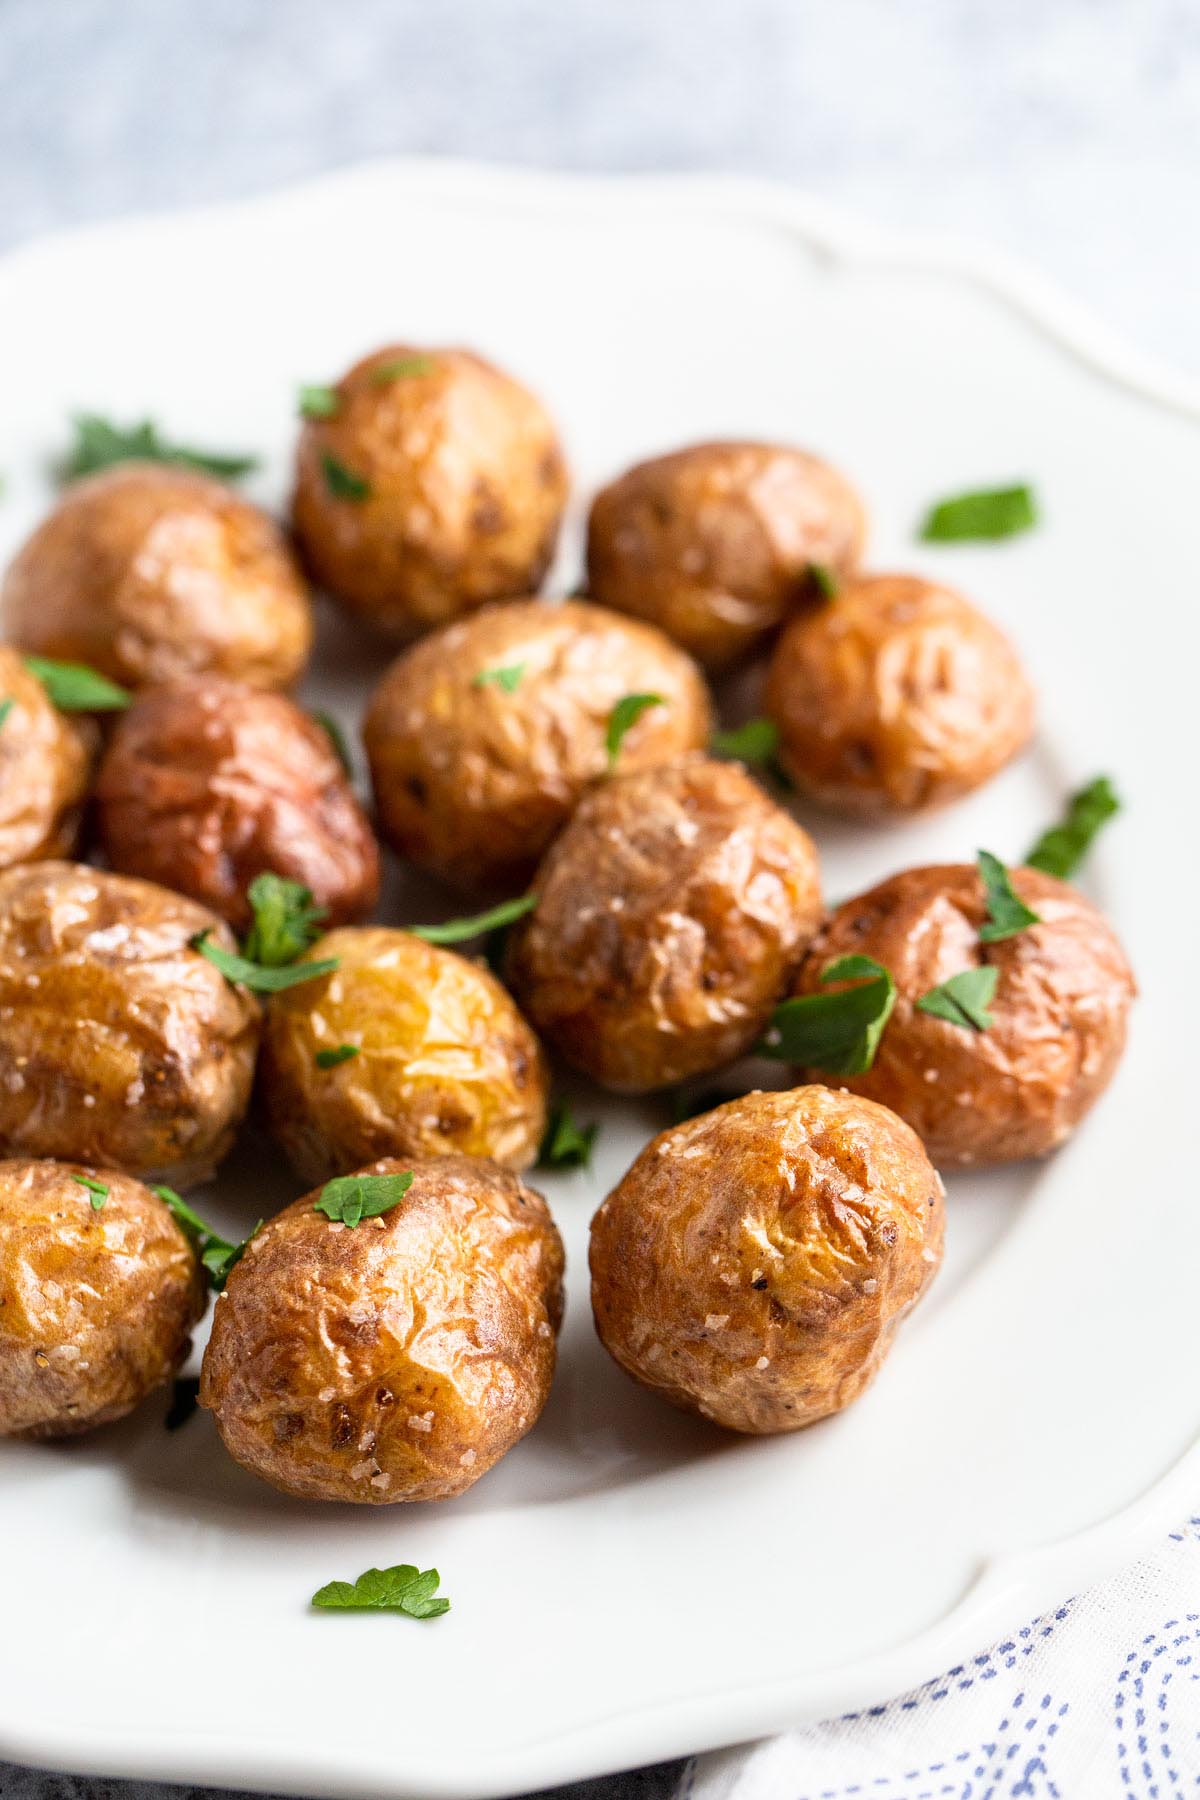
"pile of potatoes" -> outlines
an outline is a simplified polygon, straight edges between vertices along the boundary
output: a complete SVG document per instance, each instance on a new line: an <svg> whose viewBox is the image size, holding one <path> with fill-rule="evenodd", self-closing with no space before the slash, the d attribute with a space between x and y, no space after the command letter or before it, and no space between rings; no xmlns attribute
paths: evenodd
<svg viewBox="0 0 1200 1800"><path fill-rule="evenodd" d="M556 426L533 393L474 353L397 344L367 355L305 410L287 530L215 478L172 463L125 462L73 484L11 562L0 596L0 1435L63 1437L122 1417L181 1366L212 1279L219 1288L199 1392L236 1460L293 1495L373 1504L444 1498L471 1486L535 1424L553 1377L562 1305L563 1247L544 1198L523 1181L547 1135L552 1056L617 1093L652 1094L727 1069L765 1043L781 1001L841 992L872 960L891 976L889 1011L866 1065L797 1067L792 1088L740 1092L650 1141L593 1219L590 1268L596 1328L617 1364L663 1398L738 1433L788 1432L842 1409L868 1384L941 1261L946 1196L937 1169L1043 1155L1064 1142L1105 1087L1120 1057L1134 981L1113 930L1076 890L1036 868L1010 873L1024 928L989 936L989 897L975 864L909 869L828 910L816 843L766 780L710 752L719 714L709 680L758 659L781 772L807 802L857 820L886 821L952 802L991 778L1031 741L1035 699L1014 647L964 596L918 575L865 570L867 511L845 475L803 450L751 441L692 445L628 469L592 499L582 592L543 600L570 484ZM292 697L314 644L312 585L390 649L361 721L374 801L362 804L328 730ZM218 1247L178 1193L217 1171L253 1101L306 1193L237 1246ZM380 843L480 905L527 896L489 964L379 916ZM303 894L304 930L262 983L262 878ZM994 971L986 1030L929 1012L921 997L967 968ZM126 692L107 712L56 709L41 659L86 666Z"/></svg>

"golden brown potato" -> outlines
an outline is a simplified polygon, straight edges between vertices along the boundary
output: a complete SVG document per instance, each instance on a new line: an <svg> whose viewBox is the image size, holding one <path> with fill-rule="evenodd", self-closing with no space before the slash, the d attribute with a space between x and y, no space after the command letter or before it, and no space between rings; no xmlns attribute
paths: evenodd
<svg viewBox="0 0 1200 1800"><path fill-rule="evenodd" d="M567 819L588 782L607 771L606 733L612 709L626 694L657 694L664 703L645 709L621 741L618 764L624 772L655 765L707 744L713 719L704 679L689 658L658 631L592 605L526 600L490 608L425 638L395 661L373 696L364 731L382 830L402 854L461 885L517 892L527 883L543 850Z"/></svg>
<svg viewBox="0 0 1200 1800"><path fill-rule="evenodd" d="M536 591L552 559L567 492L567 471L554 425L535 396L502 371L464 349L422 350L392 344L362 359L337 383L333 413L305 422L298 449L292 523L313 579L378 630L402 643L487 602Z"/></svg>
<svg viewBox="0 0 1200 1800"><path fill-rule="evenodd" d="M491 1158L509 1169L522 1170L534 1161L545 1129L547 1077L538 1041L502 986L479 964L397 929L370 927L335 929L311 947L306 960L338 959L338 971L273 996L268 1005L261 1066L264 1097L273 1132L303 1179L315 1181L343 1173L386 1154L409 1159L456 1153ZM321 1068L317 1055L352 1045L354 1057Z"/></svg>
<svg viewBox="0 0 1200 1800"><path fill-rule="evenodd" d="M710 669L721 669L756 650L798 605L820 593L814 565L840 581L857 566L865 534L865 512L856 491L835 469L801 450L761 443L717 442L693 446L634 466L595 497L589 518L587 552L589 591L593 599L656 624Z"/></svg>
<svg viewBox="0 0 1200 1800"><path fill-rule="evenodd" d="M797 993L817 992L829 961L853 952L871 957L890 970L899 992L870 1071L838 1080L894 1110L914 1127L938 1166L1002 1162L1049 1153L1066 1139L1108 1084L1122 1055L1134 979L1115 933L1094 907L1069 885L1031 868L1011 871L1014 890L1043 922L997 943L980 944L978 934L988 915L977 869L966 865L908 869L838 907L811 946L794 988ZM961 970L985 964L998 970L989 1028L980 1031L917 1011L916 1001Z"/></svg>
<svg viewBox="0 0 1200 1800"><path fill-rule="evenodd" d="M122 1417L172 1374L189 1351L189 1331L203 1312L204 1288L194 1250L162 1201L141 1183L118 1172L71 1163L13 1160L0 1162L0 1436L59 1437L79 1433ZM97 1211L93 1195L77 1176L108 1189Z"/></svg>
<svg viewBox="0 0 1200 1800"><path fill-rule="evenodd" d="M1027 745L1034 725L1034 694L1017 656L1004 634L956 592L915 576L863 576L842 589L834 600L794 619L778 642L769 672L765 703L780 732L779 758L803 793L832 809L873 817L944 805L987 781Z"/></svg>
<svg viewBox="0 0 1200 1800"><path fill-rule="evenodd" d="M203 1366L200 1403L212 1410L226 1447L239 1463L286 1492L305 1498L378 1504L451 1498L474 1483L533 1426L550 1391L562 1305L563 1252L543 1197L492 1163L460 1155L414 1164L412 1186L392 1209L351 1229L314 1210L317 1190L287 1208L256 1234L218 1302ZM384 1159L359 1172L367 1177L401 1173L404 1162Z"/></svg>
<svg viewBox="0 0 1200 1800"><path fill-rule="evenodd" d="M304 669L313 638L310 601L295 560L274 522L222 483L178 466L128 461L74 484L14 558L0 591L4 635L26 651L89 665L131 688L210 670L266 688L289 687Z"/></svg>
<svg viewBox="0 0 1200 1800"><path fill-rule="evenodd" d="M944 1222L943 1187L914 1133L890 1111L844 1092L812 1085L790 1092L753 1092L661 1134L648 1145L593 1219L591 1234L592 1299L598 1334L613 1358L633 1377L671 1402L732 1430L760 1435L794 1430L841 1410L864 1390L884 1360L897 1325L922 1294L940 1265Z"/></svg>
<svg viewBox="0 0 1200 1800"><path fill-rule="evenodd" d="M41 682L28 671L19 652L0 645L0 834L0 869L23 862L64 856L74 849L78 836L94 747L92 723L62 714L52 705Z"/></svg>
<svg viewBox="0 0 1200 1800"><path fill-rule="evenodd" d="M259 1007L251 995L231 985L190 942L206 929L224 948L235 948L229 929L205 908L155 885L78 865L44 861L0 874L0 1155L75 1160L150 1175L180 1186L207 1176L225 1153L248 1103L259 1030Z"/></svg>
<svg viewBox="0 0 1200 1800"><path fill-rule="evenodd" d="M736 765L693 755L663 767L613 779L588 792L534 877L538 905L510 936L507 972L529 1018L568 1059L605 1086L635 1092L666 1086L731 1062L753 1045L820 921L821 901L816 850L807 834Z"/></svg>
<svg viewBox="0 0 1200 1800"><path fill-rule="evenodd" d="M369 913L379 893L379 857L373 834L325 730L289 699L214 675L199 675L145 691L120 720L101 765L96 788L97 822L105 853L115 869L172 887L207 905L242 932L251 920L247 889L256 876L269 870L305 885L335 925Z"/></svg>

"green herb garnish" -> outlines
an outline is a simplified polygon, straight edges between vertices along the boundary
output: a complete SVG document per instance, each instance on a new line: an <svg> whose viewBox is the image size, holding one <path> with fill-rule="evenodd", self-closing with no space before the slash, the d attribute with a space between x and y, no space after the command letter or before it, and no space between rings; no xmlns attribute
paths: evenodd
<svg viewBox="0 0 1200 1800"><path fill-rule="evenodd" d="M397 379L428 374L435 368L435 360L429 356L422 354L411 354L390 360L377 366L371 373L370 378L373 385L386 385Z"/></svg>
<svg viewBox="0 0 1200 1800"><path fill-rule="evenodd" d="M346 774L353 774L353 767L346 738L338 721L329 712L317 710L310 715L326 734Z"/></svg>
<svg viewBox="0 0 1200 1800"><path fill-rule="evenodd" d="M216 1291L222 1291L229 1274L263 1224L261 1218L244 1240L236 1242L225 1239L206 1224L175 1190L165 1185L157 1185L153 1189L194 1243L202 1266L206 1271L211 1287Z"/></svg>
<svg viewBox="0 0 1200 1800"><path fill-rule="evenodd" d="M14 707L15 703L11 698L7 697L0 701L0 729L2 729Z"/></svg>
<svg viewBox="0 0 1200 1800"><path fill-rule="evenodd" d="M98 1211L102 1209L108 1197L110 1190L108 1186L89 1177L72 1173L71 1179L88 1191L91 1197L91 1206L93 1211Z"/></svg>
<svg viewBox="0 0 1200 1800"><path fill-rule="evenodd" d="M537 895L528 894L500 904L486 912L436 925L417 925L404 927L410 934L434 945L451 944L471 939L490 931L506 927L528 913L537 905Z"/></svg>
<svg viewBox="0 0 1200 1800"><path fill-rule="evenodd" d="M994 1022L987 1008L994 995L998 979L998 970L990 965L963 969L917 1000L916 1009L954 1025L978 1031L986 1031Z"/></svg>
<svg viewBox="0 0 1200 1800"><path fill-rule="evenodd" d="M1062 879L1069 878L1083 859L1099 831L1122 807L1109 777L1100 775L1070 797L1063 821L1042 834L1025 859L1026 865Z"/></svg>
<svg viewBox="0 0 1200 1800"><path fill-rule="evenodd" d="M368 481L350 469L326 449L321 455L321 465L327 489L334 498L354 502L364 502L370 495L371 489Z"/></svg>
<svg viewBox="0 0 1200 1800"><path fill-rule="evenodd" d="M507 694L512 694L518 688L527 668L526 662L483 670L473 678L472 686L478 688L494 684Z"/></svg>
<svg viewBox="0 0 1200 1800"><path fill-rule="evenodd" d="M833 993L808 995L785 1000L776 1007L758 1053L795 1064L816 1067L830 1073L852 1075L864 1073L872 1066L880 1038L895 1003L896 989L891 973L874 959L854 953L834 960L822 971L821 982L852 980L858 985Z"/></svg>
<svg viewBox="0 0 1200 1800"><path fill-rule="evenodd" d="M985 849L977 852L977 867L984 887L988 912L988 922L981 927L979 934L980 941L987 943L1002 941L1040 922L1040 916L1026 905L1013 890L1009 871L999 859Z"/></svg>
<svg viewBox="0 0 1200 1800"><path fill-rule="evenodd" d="M566 1102L560 1102L552 1108L546 1130L539 1151L538 1166L546 1168L576 1168L588 1166L600 1125L596 1121L583 1126L577 1125Z"/></svg>
<svg viewBox="0 0 1200 1800"><path fill-rule="evenodd" d="M666 704L660 695L651 693L632 693L624 696L616 702L609 716L606 734L606 751L610 770L616 766L624 737L643 712L653 707Z"/></svg>
<svg viewBox="0 0 1200 1800"><path fill-rule="evenodd" d="M302 417L310 419L322 419L334 416L338 408L339 400L336 389L327 385L307 384L300 387L298 398L298 409Z"/></svg>
<svg viewBox="0 0 1200 1800"><path fill-rule="evenodd" d="M165 1430L173 1432L182 1427L195 1413L198 1406L199 1378L183 1376L175 1379L169 1404L163 1421Z"/></svg>
<svg viewBox="0 0 1200 1800"><path fill-rule="evenodd" d="M343 1043L335 1047L321 1049L316 1052L314 1060L317 1067L323 1070L332 1069L360 1055L360 1046Z"/></svg>
<svg viewBox="0 0 1200 1800"><path fill-rule="evenodd" d="M313 1595L311 1605L316 1608L395 1611L416 1619L426 1619L440 1616L449 1610L450 1600L435 1595L441 1579L436 1568L421 1572L413 1565L398 1565L382 1570L375 1568L366 1570L353 1584L343 1581L331 1581Z"/></svg>
<svg viewBox="0 0 1200 1800"><path fill-rule="evenodd" d="M921 527L920 536L923 541L994 540L1010 536L1031 528L1038 522L1033 490L1027 485L1015 485L1007 488L969 492L945 500L931 507Z"/></svg>
<svg viewBox="0 0 1200 1800"><path fill-rule="evenodd" d="M779 729L772 719L758 716L738 727L714 732L710 741L710 749L714 755L736 759L748 764L770 765L778 749Z"/></svg>
<svg viewBox="0 0 1200 1800"><path fill-rule="evenodd" d="M28 654L24 659L26 667L40 682L53 705L61 711L81 711L86 712L123 710L131 705L131 696L126 690L86 665L56 660Z"/></svg>
<svg viewBox="0 0 1200 1800"><path fill-rule="evenodd" d="M255 470L260 460L254 455L220 454L174 444L161 437L155 424L149 419L128 427L122 427L99 415L79 414L74 416L75 444L58 469L60 480L68 482L124 461L141 460L185 466L225 480L235 480Z"/></svg>
<svg viewBox="0 0 1200 1800"><path fill-rule="evenodd" d="M357 1227L362 1219L384 1215L403 1199L413 1181L412 1171L389 1175L352 1175L334 1178L323 1187L314 1209L352 1229Z"/></svg>
<svg viewBox="0 0 1200 1800"><path fill-rule="evenodd" d="M338 967L338 958L307 962L298 962L283 966L264 966L223 948L211 940L211 929L206 929L191 940L191 946L204 956L232 983L244 986L252 991L269 993L280 992L331 973Z"/></svg>
<svg viewBox="0 0 1200 1800"><path fill-rule="evenodd" d="M837 575L829 565L817 562L808 564L808 572L812 583L822 598L829 599L835 598L839 590L839 583Z"/></svg>
<svg viewBox="0 0 1200 1800"><path fill-rule="evenodd" d="M265 871L251 882L246 895L253 912L253 922L242 947L245 958L269 969L291 963L320 935L321 922L326 918L326 909L314 905L312 892L300 883Z"/></svg>

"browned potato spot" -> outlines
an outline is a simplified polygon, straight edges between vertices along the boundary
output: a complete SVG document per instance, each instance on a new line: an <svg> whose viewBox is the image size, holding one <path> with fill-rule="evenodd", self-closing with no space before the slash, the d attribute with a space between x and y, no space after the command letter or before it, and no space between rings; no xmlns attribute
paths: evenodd
<svg viewBox="0 0 1200 1800"><path fill-rule="evenodd" d="M1027 744L1033 729L1034 695L1016 653L1003 633L956 592L915 576L865 576L847 585L835 599L794 619L779 641L770 668L765 704L780 730L780 759L797 786L812 798L836 810L873 816L913 811L953 801L991 778Z"/></svg>
<svg viewBox="0 0 1200 1800"><path fill-rule="evenodd" d="M141 1183L115 1171L69 1163L15 1160L0 1162L0 1435L68 1436L120 1418L171 1375L188 1352L190 1329L203 1312L204 1290L194 1250L162 1201ZM108 1188L99 1210L77 1174Z"/></svg>
<svg viewBox="0 0 1200 1800"><path fill-rule="evenodd" d="M230 950L234 939L218 917L193 902L148 883L78 865L45 861L0 874L0 1154L80 1160L185 1185L209 1174L226 1151L248 1103L259 1031L259 1008L252 996L228 983L190 941L205 929Z"/></svg>
<svg viewBox="0 0 1200 1800"><path fill-rule="evenodd" d="M1067 884L1033 869L1012 871L1014 889L1043 922L997 943L981 945L977 935L987 916L983 889L974 866L923 867L900 873L837 908L813 943L794 987L799 994L816 992L828 962L849 952L871 956L891 971L899 993L870 1071L844 1079L848 1087L894 1109L916 1129L938 1166L1004 1162L1050 1152L1068 1137L1112 1078L1124 1048L1127 1012L1136 987L1124 953L1110 926L1089 902ZM995 995L987 1006L994 1023L981 1032L917 1011L916 1001L954 974L982 963L999 971Z"/></svg>
<svg viewBox="0 0 1200 1800"><path fill-rule="evenodd" d="M757 648L799 604L813 599L820 592L812 572L817 564L839 581L857 566L865 534L865 512L856 491L835 469L801 450L761 443L719 442L694 446L636 465L596 496L589 519L587 552L589 592L596 601L654 622L710 669L721 669Z"/></svg>
<svg viewBox="0 0 1200 1800"><path fill-rule="evenodd" d="M887 1352L896 1326L922 1294L941 1263L944 1189L914 1133L890 1111L842 1091L813 1086L786 1092L753 1092L660 1135L648 1145L593 1219L591 1238L592 1299L598 1333L609 1352L634 1378L670 1401L732 1430L760 1434L794 1430L843 1409L867 1387Z"/></svg>
<svg viewBox="0 0 1200 1800"><path fill-rule="evenodd" d="M461 885L519 892L589 782L607 771L606 733L614 705L631 693L658 694L662 703L643 711L620 744L620 768L626 772L658 764L707 743L713 720L704 678L688 657L657 631L592 605L525 600L487 609L426 638L394 662L372 699L364 730L382 829L401 853Z"/></svg>
<svg viewBox="0 0 1200 1800"><path fill-rule="evenodd" d="M0 869L22 862L69 855L77 841L94 746L94 731L89 721L77 720L56 711L40 681L29 673L19 652L0 645L0 706L6 707L0 726Z"/></svg>
<svg viewBox="0 0 1200 1800"><path fill-rule="evenodd" d="M269 870L308 887L333 924L360 917L374 906L379 884L378 852L371 830L324 729L289 699L213 675L202 674L146 691L120 720L101 765L96 792L99 830L109 860L116 869L159 882L206 904L241 931L251 922L246 890L257 875Z"/></svg>
<svg viewBox="0 0 1200 1800"><path fill-rule="evenodd" d="M807 834L736 765L691 755L672 764L607 781L587 793L535 876L538 905L510 939L508 968L515 990L531 1020L571 1061L609 1088L645 1092L718 1067L743 1054L754 1043L819 922L821 903L816 850Z"/></svg>
<svg viewBox="0 0 1200 1800"><path fill-rule="evenodd" d="M53 658L83 662L131 688L211 670L266 688L288 687L301 675L311 647L312 623L308 594L291 552L274 522L227 487L208 477L173 465L127 462L75 483L15 557L5 578L0 600L5 635L24 649Z"/></svg>
<svg viewBox="0 0 1200 1800"><path fill-rule="evenodd" d="M292 522L314 579L373 626L402 642L489 601L536 591L551 561L567 493L567 472L554 425L537 399L510 376L465 349L425 350L394 344L363 358L337 383L334 414L305 422L298 449Z"/></svg>
<svg viewBox="0 0 1200 1800"><path fill-rule="evenodd" d="M287 1208L257 1234L217 1302L199 1393L234 1458L264 1479L298 1497L378 1504L446 1498L462 1492L498 1461L534 1424L550 1391L562 1305L563 1252L543 1197L491 1162L452 1156L414 1165L412 1185L398 1206L351 1229L314 1211L317 1190ZM360 1172L369 1175L400 1173L406 1164L391 1159Z"/></svg>
<svg viewBox="0 0 1200 1800"><path fill-rule="evenodd" d="M268 1005L262 1057L262 1086L273 1131L302 1178L316 1180L343 1173L384 1154L408 1159L462 1152L521 1170L534 1161L546 1125L546 1073L538 1041L503 987L479 964L399 930L371 926L331 931L307 951L307 960L338 959L337 972L273 996ZM357 1054L329 1069L318 1066L317 1053L350 1044Z"/></svg>

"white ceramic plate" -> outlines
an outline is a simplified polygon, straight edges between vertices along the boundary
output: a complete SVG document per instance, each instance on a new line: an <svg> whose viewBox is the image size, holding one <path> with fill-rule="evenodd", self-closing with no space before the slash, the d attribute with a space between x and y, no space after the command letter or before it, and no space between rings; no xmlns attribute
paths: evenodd
<svg viewBox="0 0 1200 1800"><path fill-rule="evenodd" d="M563 422L576 475L577 513L556 575L570 586L578 571L578 517L593 486L637 457L701 437L754 434L812 445L852 473L874 508L871 560L956 580L1015 633L1042 689L1045 726L1035 751L984 793L933 821L881 833L818 825L833 896L920 859L1019 854L1077 780L1110 770L1129 800L1088 875L1131 947L1144 989L1127 1063L1097 1115L1052 1163L952 1183L946 1267L872 1390L845 1415L791 1439L742 1443L659 1406L610 1365L592 1336L585 1277L586 1223L597 1200L666 1116L661 1105L611 1106L593 1172L545 1182L572 1258L570 1307L555 1392L535 1433L463 1500L427 1509L327 1510L286 1501L233 1466L204 1416L168 1437L157 1403L121 1427L65 1448L2 1446L0 1496L7 1626L0 1649L0 1755L33 1763L324 1795L473 1797L508 1792L731 1741L885 1696L939 1670L1083 1583L1196 1497L1195 1298L1200 1275L1191 1145L1196 887L1191 840L1200 397L1117 354L1068 308L990 263L873 234L785 194L723 182L566 180L412 164L370 168L244 206L90 230L20 252L0 265L0 550L7 554L52 497L44 472L74 407L156 417L179 436L268 454L256 493L277 504L286 490L295 390L392 337L473 344L533 382ZM1035 481L1045 514L1039 531L997 547L918 547L913 524L932 498L1016 477ZM439 1566L454 1609L439 1624L311 1614L305 1602L321 1582L403 1559ZM249 1144L212 1201L224 1222L243 1226L294 1192L266 1145ZM354 717L381 651L328 628L314 692ZM419 917L427 897L392 895L389 916Z"/></svg>

